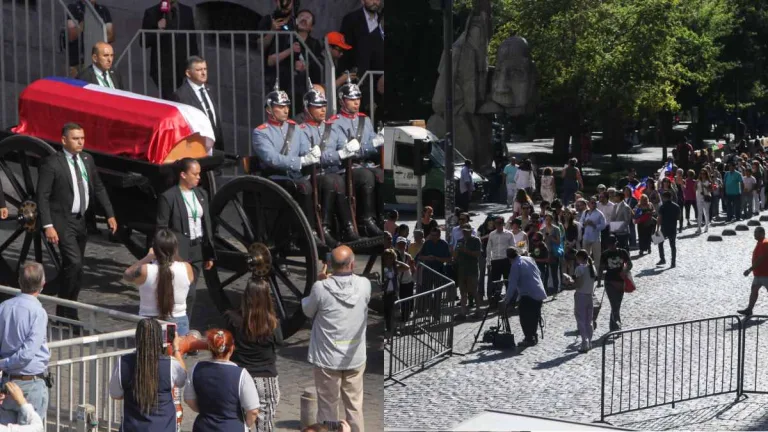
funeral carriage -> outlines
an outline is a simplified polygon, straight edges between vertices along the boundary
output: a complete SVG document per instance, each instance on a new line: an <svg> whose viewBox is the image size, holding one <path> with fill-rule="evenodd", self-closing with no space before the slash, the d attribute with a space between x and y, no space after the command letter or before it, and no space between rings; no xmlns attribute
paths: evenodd
<svg viewBox="0 0 768 432"><path fill-rule="evenodd" d="M221 312L239 304L239 295L254 271L263 271L266 262L278 313L286 338L300 329L305 320L299 300L308 295L318 274L325 251L319 249L307 218L289 192L269 179L248 173L235 177L218 188L216 172L228 167L247 168L252 162L250 158L227 154L212 149L214 133L204 113L193 107L115 90L94 99L82 81L43 78L31 84L20 94L18 126L0 132L0 168L6 178L4 194L11 216L0 223L4 232L0 246L0 284L15 286L21 263L30 259L46 264L53 271L58 271L60 263L56 248L47 242L41 229L36 200L37 169L42 159L61 149L61 128L67 121L82 125L86 135L85 150L92 156L108 192L118 224L117 239L137 258L146 255L154 233L158 196L176 183L176 160L190 156L199 161L202 171L201 186L208 190L216 260L213 269L203 272L211 299ZM349 245L358 253L371 254L365 273L369 273L383 245L380 238ZM125 103L128 99L140 100L144 103Z"/></svg>

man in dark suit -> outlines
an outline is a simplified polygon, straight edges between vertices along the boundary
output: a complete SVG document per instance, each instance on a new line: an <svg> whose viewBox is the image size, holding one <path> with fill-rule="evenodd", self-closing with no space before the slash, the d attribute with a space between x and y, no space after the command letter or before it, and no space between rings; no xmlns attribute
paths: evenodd
<svg viewBox="0 0 768 432"><path fill-rule="evenodd" d="M158 87L162 98L168 100L184 79L186 60L189 56L198 55L197 35L180 33L174 35L152 33L144 36L142 42L146 48L150 48L150 56L148 60L150 68L150 76ZM150 30L158 30L162 33L163 30L195 30L194 16L191 7L182 4L177 0L170 0L169 2L161 2L145 10L141 29ZM168 12L162 10L162 3L169 4ZM158 70L158 61L161 65ZM174 73L174 61L176 69Z"/></svg>
<svg viewBox="0 0 768 432"><path fill-rule="evenodd" d="M215 148L224 151L224 145L221 126L221 118L217 110L215 100L212 94L211 89L207 84L208 79L207 70L207 64L205 60L198 56L192 56L187 60L186 73L186 79L171 97L170 100L178 102L198 108L208 116L215 134Z"/></svg>
<svg viewBox="0 0 768 432"><path fill-rule="evenodd" d="M340 29L347 44L351 45L351 49L340 59L340 70L356 70L357 76L362 77L367 70L384 70L384 32L381 23L381 0L361 0L362 7L344 16Z"/></svg>
<svg viewBox="0 0 768 432"><path fill-rule="evenodd" d="M179 257L193 266L195 277L190 286L187 298L187 313L192 329L192 317L196 294L196 287L203 269L208 270L213 267L215 260L207 192L202 188L198 188L201 170L199 163L193 158L184 158L176 162L179 170L178 186L171 187L158 198L157 219L157 229L168 228L177 236L179 248Z"/></svg>
<svg viewBox="0 0 768 432"><path fill-rule="evenodd" d="M114 51L111 45L105 42L97 42L92 49L92 64L84 69L78 74L77 78L84 81L106 87L124 90L122 79L117 71L112 70L114 55Z"/></svg>
<svg viewBox="0 0 768 432"><path fill-rule="evenodd" d="M69 123L63 126L62 135L63 151L47 157L40 168L37 188L38 192L38 206L42 225L47 241L59 247L62 257L62 268L57 277L58 285L58 294L60 298L76 301L81 287L83 260L87 239L87 235L84 216L95 195L105 212L110 230L114 234L117 229L117 224L109 198L91 157L83 151L85 141L83 127L73 123ZM64 318L79 319L76 310L57 306L57 315Z"/></svg>

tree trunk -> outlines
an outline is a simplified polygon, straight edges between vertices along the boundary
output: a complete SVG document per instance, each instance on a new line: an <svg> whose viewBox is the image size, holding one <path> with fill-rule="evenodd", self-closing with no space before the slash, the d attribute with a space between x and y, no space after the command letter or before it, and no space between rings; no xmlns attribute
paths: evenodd
<svg viewBox="0 0 768 432"><path fill-rule="evenodd" d="M625 151L624 144L624 117L622 112L618 109L614 109L607 113L606 114L604 124L604 142L610 146L611 150L611 161L614 166L618 163L618 154Z"/></svg>

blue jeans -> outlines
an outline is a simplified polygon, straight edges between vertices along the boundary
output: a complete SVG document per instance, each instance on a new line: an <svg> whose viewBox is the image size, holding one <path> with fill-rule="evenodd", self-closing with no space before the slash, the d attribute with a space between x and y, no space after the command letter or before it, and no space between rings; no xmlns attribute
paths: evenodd
<svg viewBox="0 0 768 432"><path fill-rule="evenodd" d="M36 412L44 419L48 408L49 396L49 392L44 379L36 378L30 381L13 380L13 382L19 386L22 391L27 402L31 404ZM4 425L13 424L18 424L21 415L20 408L12 398L6 397L0 408L0 424ZM2 383L3 387L8 380L4 378Z"/></svg>
<svg viewBox="0 0 768 432"><path fill-rule="evenodd" d="M186 336L190 330L189 319L187 315L179 317L173 317L168 321L176 323L177 327L177 336Z"/></svg>

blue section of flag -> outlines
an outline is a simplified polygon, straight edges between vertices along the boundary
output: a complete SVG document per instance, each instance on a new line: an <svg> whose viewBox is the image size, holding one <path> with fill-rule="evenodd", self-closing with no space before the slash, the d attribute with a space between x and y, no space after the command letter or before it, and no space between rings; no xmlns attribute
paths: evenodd
<svg viewBox="0 0 768 432"><path fill-rule="evenodd" d="M57 77L49 77L43 78L47 80L55 81L74 86L79 87L86 87L89 83L85 81L67 77Z"/></svg>
<svg viewBox="0 0 768 432"><path fill-rule="evenodd" d="M673 171L673 166L672 162L668 162L666 166L666 172L668 173L672 171Z"/></svg>

